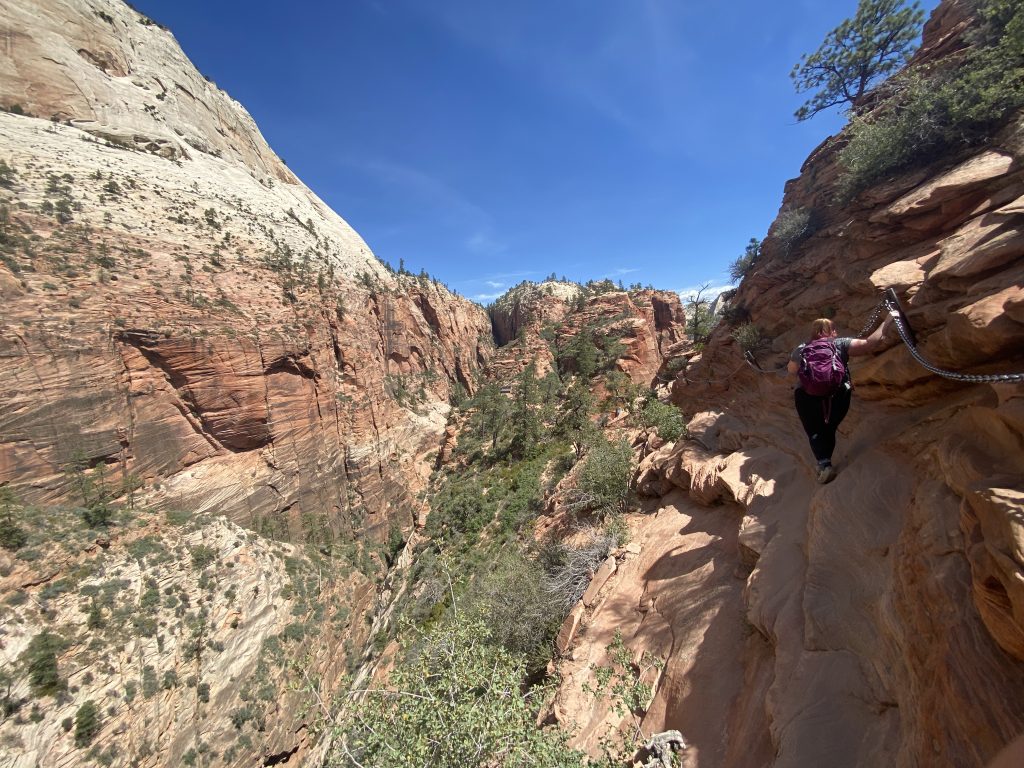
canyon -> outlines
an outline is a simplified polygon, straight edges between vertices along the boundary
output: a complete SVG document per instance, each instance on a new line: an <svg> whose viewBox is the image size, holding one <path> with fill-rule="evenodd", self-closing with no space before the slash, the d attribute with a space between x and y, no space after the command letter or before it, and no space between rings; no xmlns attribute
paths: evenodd
<svg viewBox="0 0 1024 768"><path fill-rule="evenodd" d="M465 400L491 381L509 391L528 366L540 376L562 369L557 352L582 333L616 341L608 364L632 385L658 393L685 414L687 431L672 443L611 408L601 421L607 434L634 446L636 501L625 516L630 542L615 549L561 627L549 671L558 683L540 718L571 733L571 743L595 756L609 733L681 731L688 766L985 765L1024 728L1024 403L1019 382L961 382L929 373L894 334L881 353L853 361L854 405L840 432L836 481L819 487L782 368L814 318L829 315L845 335L859 335L887 288L896 290L923 357L941 368L977 375L1024 371L1024 119L1018 113L987 144L892 178L843 203L834 199L843 136L827 138L786 187L779 217L706 343L693 345L678 294L559 282L524 283L485 310L429 276L393 271L273 153L246 110L196 70L167 29L115 0L43 0L0 5L0 27L8 52L0 66L0 486L4 518L25 536L17 547L0 549L0 686L6 689L0 732L0 766L320 764L327 753L324 735L353 679L384 676L395 651L385 628L425 527L438 470L455 471ZM592 690L618 634L651 692L641 712L624 713ZM957 51L969 22L966 3L947 0L934 11L913 66ZM572 529L571 472L547 498L533 535L539 540ZM77 712L95 701L101 722L92 747L78 744ZM810 223L797 239L785 237L782 223L797 216ZM48 683L31 663L50 659L60 674ZM592 393L607 396L608 379L597 379Z"/></svg>

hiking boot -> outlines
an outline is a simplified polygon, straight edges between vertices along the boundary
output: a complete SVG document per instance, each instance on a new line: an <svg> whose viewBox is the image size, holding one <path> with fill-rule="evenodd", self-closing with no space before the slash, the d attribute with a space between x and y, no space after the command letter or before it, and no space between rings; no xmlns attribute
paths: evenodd
<svg viewBox="0 0 1024 768"><path fill-rule="evenodd" d="M832 481L836 475L835 469L830 465L826 465L819 468L817 475L817 482L820 484L826 484Z"/></svg>

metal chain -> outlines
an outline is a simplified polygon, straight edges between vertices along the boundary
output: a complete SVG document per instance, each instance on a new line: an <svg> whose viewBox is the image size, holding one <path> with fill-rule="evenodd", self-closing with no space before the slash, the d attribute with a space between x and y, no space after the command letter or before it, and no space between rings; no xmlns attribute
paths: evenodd
<svg viewBox="0 0 1024 768"><path fill-rule="evenodd" d="M1024 373L1008 374L967 374L941 369L927 361L918 351L912 339L910 331L904 324L905 319L898 307L889 307L897 310L893 315L898 332L901 339L917 362L930 372L948 379L972 383L1024 382ZM889 304L887 300L883 303Z"/></svg>
<svg viewBox="0 0 1024 768"><path fill-rule="evenodd" d="M876 326L883 312L892 312L899 336L917 362L930 372L948 379L971 383L1001 383L1024 382L1024 373L1004 374L966 374L942 369L928 362L917 349L916 341L893 290L889 289L874 309L857 337L863 338ZM786 371L786 366L773 370L763 370L750 352L744 354L745 362L757 372L767 374L777 374Z"/></svg>

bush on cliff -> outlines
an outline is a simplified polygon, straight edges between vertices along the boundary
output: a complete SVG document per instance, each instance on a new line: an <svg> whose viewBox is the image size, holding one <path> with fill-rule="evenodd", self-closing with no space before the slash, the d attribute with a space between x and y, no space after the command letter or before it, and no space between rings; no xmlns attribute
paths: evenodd
<svg viewBox="0 0 1024 768"><path fill-rule="evenodd" d="M339 729L338 747L328 764L342 766L429 765L441 768L490 765L562 768L582 765L585 756L565 746L565 736L556 729L539 729L535 722L543 691L534 688L524 694L521 685L526 671L524 656L509 652L493 643L490 624L462 616L454 616L429 634L413 636L403 644L409 660L394 667L387 689L361 690Z"/></svg>
<svg viewBox="0 0 1024 768"><path fill-rule="evenodd" d="M641 402L636 413L636 422L645 429L653 429L657 431L659 437L667 442L674 442L686 433L686 428L683 413L675 406L669 403L661 403L651 391Z"/></svg>
<svg viewBox="0 0 1024 768"><path fill-rule="evenodd" d="M614 443L603 439L596 442L587 455L579 474L577 482L577 498L573 506L580 510L595 510L612 513L624 512L631 494L631 481L633 470L633 452L629 444L624 440Z"/></svg>
<svg viewBox="0 0 1024 768"><path fill-rule="evenodd" d="M729 272L731 282L735 283L740 281L746 277L753 267L760 255L761 247L761 241L756 238L751 238L745 249L744 254L740 256L730 265Z"/></svg>
<svg viewBox="0 0 1024 768"><path fill-rule="evenodd" d="M1017 110L1024 106L1024 7L1014 0L978 0L976 25L969 37L971 46L959 54L954 62L942 62L928 70L908 72L891 81L887 100L873 113L854 118L848 130L850 138L840 155L845 171L838 190L840 199L847 199L889 175L929 163L949 153L984 142Z"/></svg>

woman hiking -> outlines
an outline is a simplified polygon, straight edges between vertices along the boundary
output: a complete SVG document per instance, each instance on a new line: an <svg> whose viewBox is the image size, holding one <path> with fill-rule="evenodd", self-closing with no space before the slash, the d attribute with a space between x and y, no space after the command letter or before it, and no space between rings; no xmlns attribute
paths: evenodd
<svg viewBox="0 0 1024 768"><path fill-rule="evenodd" d="M787 366L789 372L797 375L798 383L794 393L796 409L817 462L817 481L822 484L830 482L836 475L832 460L838 427L847 414L851 403L852 387L848 365L849 357L870 354L883 344L888 327L893 323L894 311L868 338L838 337L834 324L830 319L823 318L813 321L811 338L807 343L799 345L792 354Z"/></svg>

